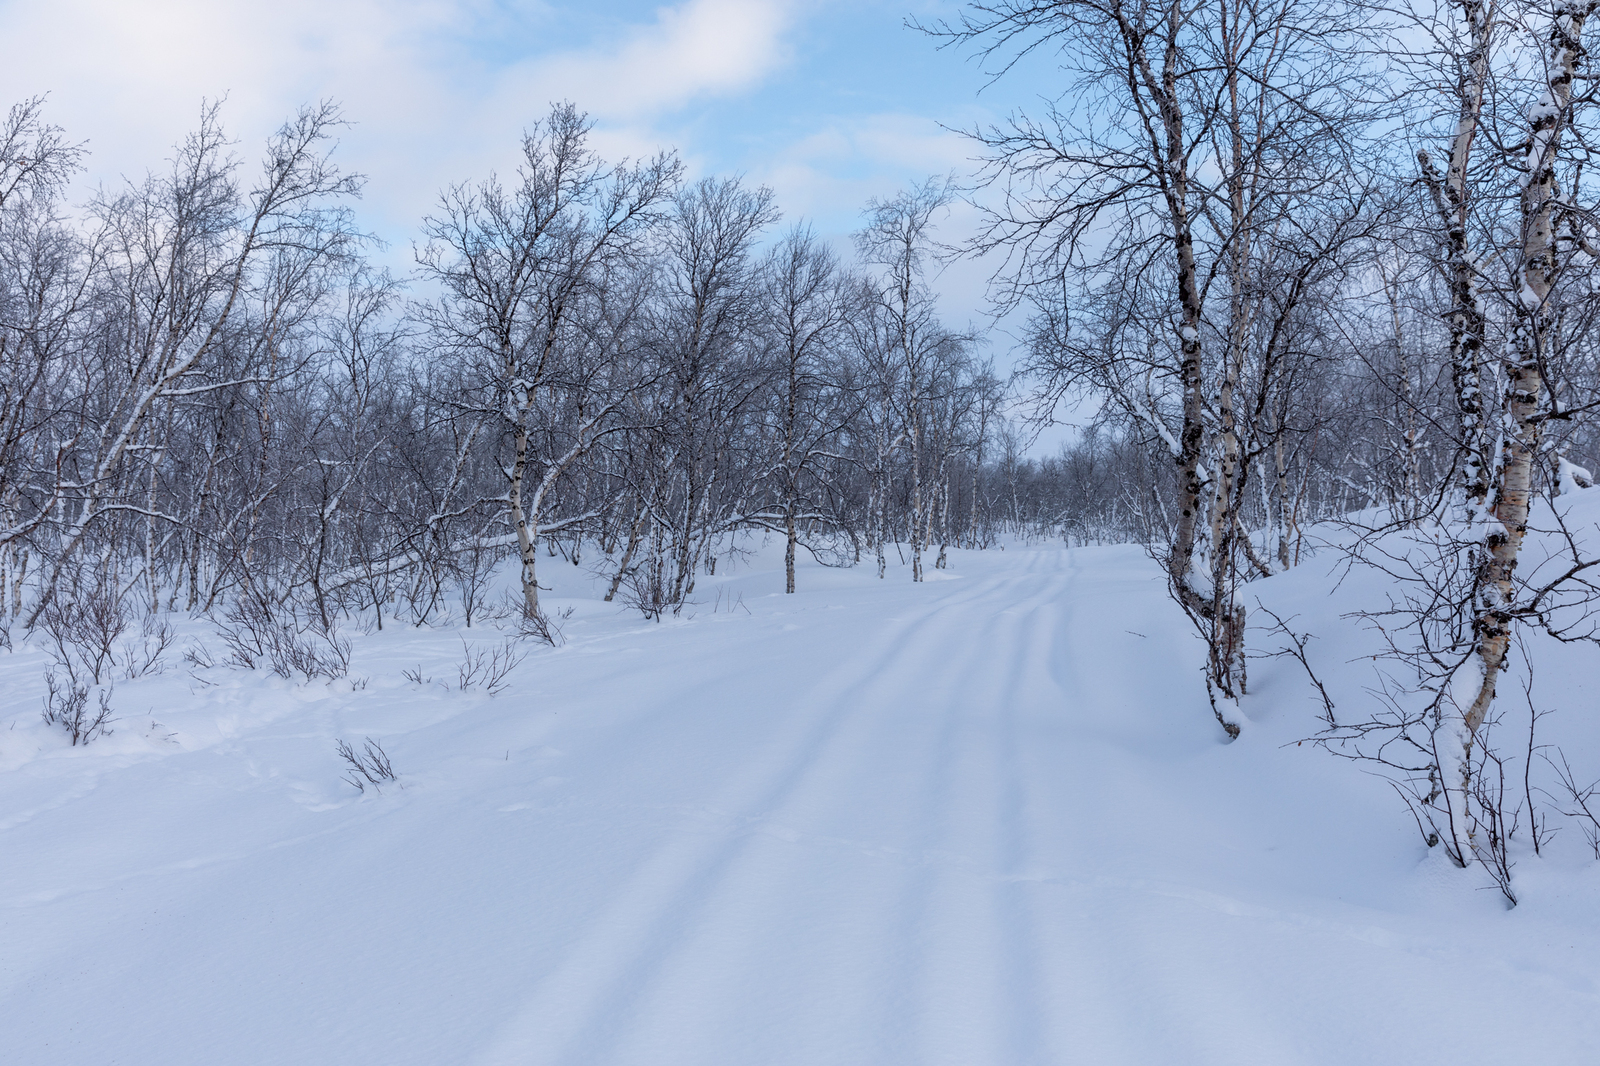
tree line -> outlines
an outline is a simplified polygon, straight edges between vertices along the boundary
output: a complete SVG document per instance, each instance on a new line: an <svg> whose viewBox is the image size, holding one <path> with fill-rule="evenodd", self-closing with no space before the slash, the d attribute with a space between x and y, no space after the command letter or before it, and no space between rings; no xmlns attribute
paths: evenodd
<svg viewBox="0 0 1600 1066"><path fill-rule="evenodd" d="M914 580L945 563L947 546L991 541L999 508L986 469L1005 430L1004 385L981 354L981 338L940 322L929 280L934 226L955 188L936 179L868 206L849 261L802 224L781 232L773 192L728 177L688 181L675 154L615 165L593 153L586 117L564 103L525 133L515 174L449 187L420 227L414 277L400 280L374 268L351 207L362 180L340 171L329 153L341 118L330 104L303 110L273 137L257 169L236 159L213 106L164 171L97 194L79 211L66 201L83 154L32 100L12 108L0 139L0 586L7 618L26 628L95 597L142 612L290 609L326 630L341 616L422 624L483 611L490 569L514 562L524 621L549 637L539 573L552 557L594 568L616 598L654 617L679 609L745 531L783 539L791 593L799 551L833 564L874 563L881 577L890 551L908 555Z"/></svg>

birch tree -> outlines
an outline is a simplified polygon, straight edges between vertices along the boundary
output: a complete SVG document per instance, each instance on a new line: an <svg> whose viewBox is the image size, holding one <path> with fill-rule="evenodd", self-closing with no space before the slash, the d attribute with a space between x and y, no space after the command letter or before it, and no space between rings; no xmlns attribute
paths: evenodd
<svg viewBox="0 0 1600 1066"><path fill-rule="evenodd" d="M821 515L805 513L815 484L821 480L823 467L836 459L829 449L850 412L847 404L841 403L836 366L840 360L849 293L835 256L806 228L795 228L773 250L764 266L764 316L767 320L778 378L773 395L776 443L779 450L773 470L778 514L785 539L785 592L794 594L796 555L802 521L817 522Z"/></svg>
<svg viewBox="0 0 1600 1066"><path fill-rule="evenodd" d="M103 403L96 407L81 468L68 485L73 517L61 534L54 564L27 622L31 626L49 603L66 568L96 524L115 514L150 510L112 496L129 458L160 446L147 435L159 429L157 416L164 404L272 381L283 328L320 295L321 272L350 250L355 234L339 201L359 191L360 179L342 174L327 156L329 139L342 121L336 108L326 104L303 110L270 140L259 178L246 192L238 185L238 162L229 157L217 107L208 107L197 130L181 145L169 174L150 178L94 205L101 227L97 235L109 287L118 302L103 309L117 320L102 332ZM243 319L252 317L251 341L264 362L240 376L210 374ZM223 516L224 524L253 516L252 507Z"/></svg>
<svg viewBox="0 0 1600 1066"><path fill-rule="evenodd" d="M445 289L444 299L424 312L437 344L471 366L474 390L485 412L498 418L512 449L502 504L516 540L525 615L541 620L537 574L538 510L553 480L592 446L605 418L591 411L572 452L540 457L533 452L539 403L554 385L558 365L574 344L572 316L608 262L631 253L673 193L682 167L669 153L633 166L604 164L587 145L590 123L572 104L560 104L525 135L515 185L509 189L493 177L474 186L457 186L444 193L438 212L423 224L428 241L417 254L421 270Z"/></svg>
<svg viewBox="0 0 1600 1066"><path fill-rule="evenodd" d="M1526 535L1535 464L1546 410L1543 370L1553 338L1552 298L1560 270L1557 228L1562 203L1557 190L1557 168L1563 134L1573 124L1574 82L1586 53L1581 40L1587 22L1600 4L1594 0L1563 0L1554 6L1545 36L1545 89L1527 113L1527 135L1518 169L1520 233L1511 285L1515 294L1513 331L1503 362L1506 385L1501 430L1501 450L1489 511L1493 520L1485 536L1482 569L1477 581L1472 628L1479 676L1470 702L1462 709L1457 751L1440 753L1455 765L1441 765L1451 803L1457 850L1463 861L1474 852L1466 833L1466 805L1471 798L1473 746L1496 697L1498 675L1505 669L1517 599L1514 579L1520 549Z"/></svg>
<svg viewBox="0 0 1600 1066"><path fill-rule="evenodd" d="M731 448L739 421L751 412L768 379L759 348L760 279L754 245L760 232L780 218L771 189L745 187L738 179L704 179L679 193L663 238L662 294L655 324L664 381L671 391L662 414L673 493L670 512L656 526L671 537L670 577L665 582L665 602L677 605L693 592L698 568L710 562L711 541L725 530L725 500L742 489L734 483Z"/></svg>
<svg viewBox="0 0 1600 1066"><path fill-rule="evenodd" d="M1454 128L1448 140L1447 163L1443 174L1425 147L1417 151L1417 162L1443 234L1444 268L1450 293L1448 363L1454 388L1460 435L1462 516L1469 526L1478 522L1488 494L1488 447L1483 396L1486 316L1480 293L1479 257L1472 245L1474 151L1482 125L1498 32L1494 0L1456 0L1447 7L1448 18L1413 17L1434 32L1437 56L1448 63L1455 114Z"/></svg>
<svg viewBox="0 0 1600 1066"><path fill-rule="evenodd" d="M1029 306L1034 312L1032 366L1047 378L1041 398L1048 407L1087 377L1144 431L1167 445L1178 473L1165 564L1172 595L1207 637L1212 708L1231 737L1241 724L1235 704L1244 691L1244 611L1235 594L1236 500L1243 477L1236 395L1260 300L1252 287L1264 235L1299 201L1316 194L1316 170L1346 138L1354 73L1334 43L1352 33L1342 10L1331 2L1309 10L1285 0L1255 0L1199 5L1091 0L1043 3L1005 0L970 5L961 21L930 30L948 43L972 45L1002 72L1022 54L1056 54L1067 82L1059 101L973 134L988 150L992 212L974 250L1005 255L996 295L1002 308ZM1091 308L1098 328L1086 333L1072 318Z"/></svg>
<svg viewBox="0 0 1600 1066"><path fill-rule="evenodd" d="M65 466L74 444L72 427L59 424L65 412L58 408L68 369L68 356L89 309L93 270L82 241L60 218L65 184L80 167L82 150L68 141L63 131L43 120L43 99L35 98L12 107L0 128L0 619L19 613L30 560L29 538L54 516L62 501L67 473Z"/></svg>
<svg viewBox="0 0 1600 1066"><path fill-rule="evenodd" d="M872 291L875 312L883 317L882 342L896 365L898 389L885 394L898 397L901 423L909 452L912 582L922 582L927 519L930 501L924 481L925 407L933 382L938 354L951 341L934 314L933 300L923 272L933 247L932 232L934 215L947 208L955 196L947 180L931 179L886 200L869 201L866 226L856 234L857 250L864 263L880 272Z"/></svg>

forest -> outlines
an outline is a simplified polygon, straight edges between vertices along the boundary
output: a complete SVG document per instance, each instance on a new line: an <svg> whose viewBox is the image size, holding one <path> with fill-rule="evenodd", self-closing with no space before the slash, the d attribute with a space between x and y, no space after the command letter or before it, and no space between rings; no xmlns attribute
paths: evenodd
<svg viewBox="0 0 1600 1066"><path fill-rule="evenodd" d="M164 165L84 197L75 192L85 151L38 96L11 106L0 140L0 637L54 648L44 720L87 744L113 721L112 681L175 648L172 618L208 618L222 641L209 660L311 679L345 676L352 628L497 626L551 646L563 641L563 616L540 599L556 566L600 577L605 600L660 621L694 604L697 584L768 536L784 544L787 592L797 591L797 558L885 575L903 559L913 583L946 566L949 551L1039 541L1141 544L1160 562L1172 601L1207 647L1202 686L1224 736L1240 734L1249 657L1281 644L1321 687L1293 621L1254 612L1251 584L1332 552L1389 576L1396 591L1360 616L1384 632L1399 680L1353 718L1329 715L1317 742L1392 776L1426 837L1463 867L1480 861L1509 890L1507 756L1488 742L1524 634L1592 643L1600 544L1558 502L1591 487L1600 397L1600 217L1588 151L1596 138L1595 1L1368 3L1232 0L1204 4L989 0L921 31L1004 79L1019 63L1055 64L1062 93L968 130L980 164L868 202L849 242L785 218L772 190L736 176L691 177L678 155L600 159L580 105L558 102L523 132L516 170L447 187L415 230L411 272L380 270L358 209L365 177L341 170L335 145L346 118L335 103L308 104L259 151L234 144L214 103ZM940 321L939 270L960 255L993 262L992 310L1016 329ZM1599 827L1597 790L1528 743L1559 807ZM1030 447L1040 429L1067 420L1078 432L1056 455ZM940 228L954 203L972 204L982 223L971 235ZM495 592L494 573L514 574L515 596Z"/></svg>

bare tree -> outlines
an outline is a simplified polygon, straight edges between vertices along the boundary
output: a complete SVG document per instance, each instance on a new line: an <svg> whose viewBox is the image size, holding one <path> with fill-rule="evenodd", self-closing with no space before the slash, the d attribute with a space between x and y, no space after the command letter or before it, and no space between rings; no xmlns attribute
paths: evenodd
<svg viewBox="0 0 1600 1066"><path fill-rule="evenodd" d="M1485 537L1485 556L1477 583L1473 626L1480 677L1476 693L1462 712L1461 758L1455 767L1442 767L1448 788L1458 788L1463 803L1471 788L1472 746L1494 700L1498 675L1505 667L1517 597L1512 581L1527 528L1536 456L1547 411L1542 371L1549 352L1554 328L1552 297L1561 267L1557 243L1557 213L1561 205L1556 188L1556 167L1563 132L1572 125L1573 83L1585 53L1581 40L1586 21L1600 5L1593 0L1557 3L1548 26L1544 91L1528 113L1529 127L1521 163L1520 242L1513 278L1515 325L1504 365L1506 383L1501 452L1490 511L1495 521Z"/></svg>
<svg viewBox="0 0 1600 1066"><path fill-rule="evenodd" d="M987 184L995 200L975 250L1005 254L996 294L1002 308L1034 307L1033 366L1045 374L1042 402L1052 408L1064 389L1089 379L1147 433L1165 442L1178 469L1166 568L1174 598L1208 637L1207 683L1218 719L1231 737L1240 729L1236 703L1244 690L1244 608L1235 595L1238 507L1244 475L1238 408L1241 377L1261 306L1256 267L1275 227L1342 165L1356 74L1334 43L1352 32L1337 3L1308 8L1282 0L1251 0L1205 5L1088 0L1055 3L1003 0L970 5L960 21L929 28L947 44L973 45L1003 73L1021 54L1056 53L1069 84L1038 118L1019 113L1005 124L972 133L990 151ZM1089 310L1088 332L1072 321L1072 310Z"/></svg>
<svg viewBox="0 0 1600 1066"><path fill-rule="evenodd" d="M837 369L849 305L848 281L841 277L835 256L806 227L791 230L769 256L764 266L764 316L768 319L779 380L773 396L775 435L780 452L771 475L776 491L777 513L785 538L786 593L794 593L796 552L802 522L818 522L822 516L806 509L826 466L838 459L829 449L852 411L842 400Z"/></svg>
<svg viewBox="0 0 1600 1066"><path fill-rule="evenodd" d="M115 514L137 513L162 522L179 519L115 496L119 478L131 460L162 451L162 414L170 404L250 385L269 386L280 374L281 341L295 319L320 297L324 270L349 251L356 234L338 200L359 190L359 179L341 174L326 156L326 143L342 120L332 104L303 110L271 139L258 183L243 194L215 106L205 109L199 130L184 142L167 177L151 177L116 196L104 196L95 203L107 301L100 312L108 317L97 352L100 392L82 412L87 440L78 474L65 484L75 516L62 531L54 565L27 623L33 624L50 601L63 572L96 524ZM235 376L223 353L241 342L236 330L249 319L247 370ZM221 518L227 527L254 520L255 507L248 504Z"/></svg>
<svg viewBox="0 0 1600 1066"><path fill-rule="evenodd" d="M651 554L656 568L666 567L658 582L665 604L678 605L693 592L696 572L702 564L712 565L711 540L728 529L728 519L744 520L734 470L736 428L751 413L770 376L759 342L760 279L753 253L758 234L780 218L770 188L747 189L736 179L705 179L681 191L663 238L662 289L653 327L662 368L661 447L657 454L666 465L655 476L654 529L659 539Z"/></svg>
<svg viewBox="0 0 1600 1066"><path fill-rule="evenodd" d="M874 312L882 318L882 340L897 372L898 388L888 394L897 398L901 423L910 454L910 542L913 582L922 582L927 516L930 502L923 478L923 452L926 434L925 409L939 352L949 346L953 338L937 322L931 293L924 275L929 254L934 250L932 234L934 216L955 200L950 182L934 178L885 200L868 201L866 226L855 235L861 260L880 272L871 288Z"/></svg>
<svg viewBox="0 0 1600 1066"><path fill-rule="evenodd" d="M76 441L57 410L69 352L81 319L87 315L89 284L94 272L79 238L60 215L64 186L80 165L82 150L66 140L62 130L43 121L43 98L34 98L12 107L0 128L0 619L20 613L30 557L29 538L55 515L65 494L66 464Z"/></svg>
<svg viewBox="0 0 1600 1066"><path fill-rule="evenodd" d="M636 165L607 165L586 145L591 123L570 104L559 104L524 137L516 184L509 190L493 177L474 186L455 186L443 196L439 212L424 223L427 242L417 254L422 271L442 285L446 295L424 313L438 343L468 365L480 409L499 418L513 450L503 504L518 547L525 612L530 619L540 619L536 557L541 507L555 479L592 447L614 407L604 404L585 412L568 449L559 455L535 456L536 418L546 394L560 386L563 364L581 345L573 318L616 259L630 255L674 190L682 168L675 156L666 153Z"/></svg>

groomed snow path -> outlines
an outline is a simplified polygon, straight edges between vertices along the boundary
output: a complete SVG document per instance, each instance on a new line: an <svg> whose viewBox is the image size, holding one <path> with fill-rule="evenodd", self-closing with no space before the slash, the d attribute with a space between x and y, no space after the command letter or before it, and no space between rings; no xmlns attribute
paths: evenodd
<svg viewBox="0 0 1600 1066"><path fill-rule="evenodd" d="M39 653L1 654L0 738L0 1060L13 1064L635 1064L641 1066L1156 1064L1592 1063L1600 1060L1600 948L1593 903L1559 878L1508 912L1482 877L1448 868L1422 845L1386 786L1297 740L1317 727L1290 667L1265 663L1245 738L1226 745L1203 700L1197 644L1176 621L1158 571L1135 549L964 553L926 584L807 567L799 596L776 595L782 576L760 565L703 585L694 617L653 624L593 599L574 575L566 647L534 651L499 698L451 692L459 636L397 627L358 638L355 671L369 685L295 685L235 669L167 675L120 686L117 735L72 751L37 726ZM334 740L380 738L405 785L362 797L341 781ZM399 672L420 662L437 681L417 687Z"/></svg>

